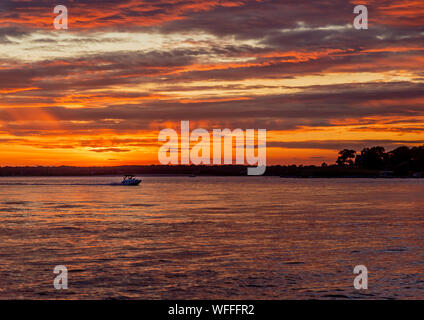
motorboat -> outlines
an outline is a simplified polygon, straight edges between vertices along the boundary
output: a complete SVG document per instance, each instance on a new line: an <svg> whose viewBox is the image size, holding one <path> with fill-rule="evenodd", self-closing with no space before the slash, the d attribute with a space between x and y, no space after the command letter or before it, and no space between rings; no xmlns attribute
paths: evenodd
<svg viewBox="0 0 424 320"><path fill-rule="evenodd" d="M139 185L142 181L141 179L137 179L132 175L125 175L122 182L121 181L121 185L130 186L135 186Z"/></svg>

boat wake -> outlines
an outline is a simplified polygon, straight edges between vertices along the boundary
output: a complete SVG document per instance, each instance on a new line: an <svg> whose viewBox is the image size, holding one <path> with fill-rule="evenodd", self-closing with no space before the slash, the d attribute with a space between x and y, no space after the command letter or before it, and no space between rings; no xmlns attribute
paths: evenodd
<svg viewBox="0 0 424 320"><path fill-rule="evenodd" d="M133 175L125 175L122 182L95 183L80 183L76 182L62 183L40 182L14 182L8 179L6 181L0 182L1 187L2 186L58 186L136 186L140 184L143 180L135 178ZM42 181L48 181L43 179Z"/></svg>
<svg viewBox="0 0 424 320"><path fill-rule="evenodd" d="M122 185L119 183L102 183L104 184L98 183L94 183L90 184L86 183L69 183L65 184L61 183L0 183L0 185L11 186L50 186L48 185L57 186L103 186L107 186Z"/></svg>

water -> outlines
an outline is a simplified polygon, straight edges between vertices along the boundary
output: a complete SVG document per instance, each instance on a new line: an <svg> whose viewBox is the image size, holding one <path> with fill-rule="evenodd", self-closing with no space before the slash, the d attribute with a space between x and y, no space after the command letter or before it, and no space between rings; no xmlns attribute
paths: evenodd
<svg viewBox="0 0 424 320"><path fill-rule="evenodd" d="M0 181L0 298L31 299L313 299L347 298L362 299L401 299L424 298L424 180L392 179L285 179L271 177L146 177L139 187L110 186L110 182L118 182L120 177L18 178L2 177ZM365 264L369 273L369 290L361 292L353 289L353 267ZM66 265L69 271L69 290L55 290L53 285L55 265Z"/></svg>

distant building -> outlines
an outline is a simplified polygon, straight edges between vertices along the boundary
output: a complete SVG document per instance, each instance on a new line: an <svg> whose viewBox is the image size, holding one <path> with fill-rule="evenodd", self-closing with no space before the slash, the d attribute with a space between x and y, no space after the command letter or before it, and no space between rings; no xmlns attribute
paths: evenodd
<svg viewBox="0 0 424 320"><path fill-rule="evenodd" d="M379 173L379 177L388 178L389 178L394 176L394 172L392 171L384 170L386 171L382 171Z"/></svg>

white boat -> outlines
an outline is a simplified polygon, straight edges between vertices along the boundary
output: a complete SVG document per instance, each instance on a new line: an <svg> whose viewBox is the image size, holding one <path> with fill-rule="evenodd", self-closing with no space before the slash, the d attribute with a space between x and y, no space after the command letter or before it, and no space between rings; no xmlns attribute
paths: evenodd
<svg viewBox="0 0 424 320"><path fill-rule="evenodd" d="M134 186L139 185L142 181L141 179L137 179L132 175L125 175L122 182L121 181L121 185L130 186Z"/></svg>

